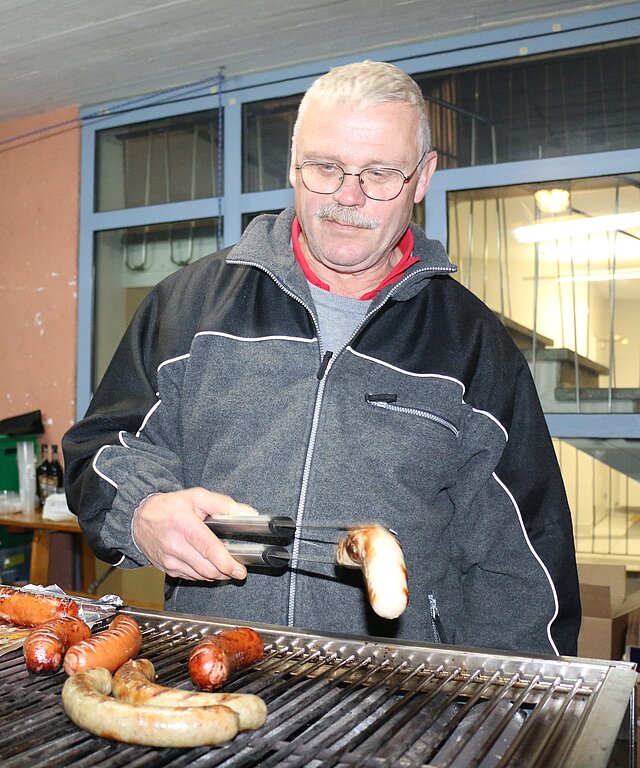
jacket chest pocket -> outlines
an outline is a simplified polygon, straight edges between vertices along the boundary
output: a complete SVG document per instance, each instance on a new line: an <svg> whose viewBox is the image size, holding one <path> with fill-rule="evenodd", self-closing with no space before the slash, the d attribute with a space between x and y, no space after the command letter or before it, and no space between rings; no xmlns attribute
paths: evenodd
<svg viewBox="0 0 640 768"><path fill-rule="evenodd" d="M365 396L365 400L370 406L382 409L393 413L402 414L420 420L424 420L430 424L437 425L449 431L457 438L459 433L458 429L454 423L445 417L426 409L405 404L399 404L395 395L374 394L368 393Z"/></svg>

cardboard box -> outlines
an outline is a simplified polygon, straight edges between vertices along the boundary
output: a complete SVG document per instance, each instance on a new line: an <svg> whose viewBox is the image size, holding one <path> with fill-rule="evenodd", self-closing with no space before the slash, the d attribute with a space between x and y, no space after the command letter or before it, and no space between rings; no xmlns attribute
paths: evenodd
<svg viewBox="0 0 640 768"><path fill-rule="evenodd" d="M583 617L578 642L578 656L588 658L618 660L623 657L625 650L627 628L630 614L640 608L640 590L627 594L626 569L624 565L578 564Z"/></svg>

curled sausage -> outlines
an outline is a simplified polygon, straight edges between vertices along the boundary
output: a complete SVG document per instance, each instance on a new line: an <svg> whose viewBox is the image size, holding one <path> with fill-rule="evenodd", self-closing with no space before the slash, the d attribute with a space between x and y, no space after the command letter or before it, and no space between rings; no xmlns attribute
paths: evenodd
<svg viewBox="0 0 640 768"><path fill-rule="evenodd" d="M69 676L73 673L97 667L103 667L113 672L124 663L137 655L142 643L142 637L139 625L132 617L119 613L111 622L108 629L70 647L64 658L64 670Z"/></svg>
<svg viewBox="0 0 640 768"><path fill-rule="evenodd" d="M82 619L69 617L55 619L39 626L30 632L23 646L23 652L27 667L31 672L42 673L53 673L58 671L62 665L64 655L70 646L91 636L91 631L89 627Z"/></svg>
<svg viewBox="0 0 640 768"><path fill-rule="evenodd" d="M223 685L235 671L251 665L261 660L264 655L264 645L260 637L253 629L246 627L236 627L205 638L198 643L191 652L188 663L188 668L191 679L196 686L206 691L211 691Z"/></svg>
<svg viewBox="0 0 640 768"><path fill-rule="evenodd" d="M115 698L136 705L142 704L158 707L173 707L178 708L223 705L233 710L238 716L240 731L255 729L263 726L267 715L266 705L260 697L250 694L216 693L193 692L164 686L155 683L155 668L149 659L137 659L126 662L114 675L112 685L112 693Z"/></svg>
<svg viewBox="0 0 640 768"><path fill-rule="evenodd" d="M71 721L79 727L99 737L137 745L179 748L222 744L234 738L238 731L238 716L226 706L190 707L181 709L178 717L175 709L142 705L138 706L119 701L109 696L112 686L112 675L106 668L92 668L72 675L66 680L62 690L63 709Z"/></svg>
<svg viewBox="0 0 640 768"><path fill-rule="evenodd" d="M0 617L6 621L17 626L31 627L40 625L57 618L72 617L77 617L79 613L79 607L77 603L69 598L63 598L32 592L24 592L3 586L0 590Z"/></svg>
<svg viewBox="0 0 640 768"><path fill-rule="evenodd" d="M403 613L408 603L408 582L406 566L401 547L396 538L389 530L378 525L372 525L352 529L339 543L336 554L336 562L342 566L362 569L370 604L375 613L384 618L395 619Z"/></svg>

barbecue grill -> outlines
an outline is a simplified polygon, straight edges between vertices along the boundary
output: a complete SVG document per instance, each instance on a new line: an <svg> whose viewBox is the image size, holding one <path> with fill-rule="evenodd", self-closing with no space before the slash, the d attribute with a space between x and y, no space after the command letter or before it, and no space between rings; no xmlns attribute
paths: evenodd
<svg viewBox="0 0 640 768"><path fill-rule="evenodd" d="M222 768L356 768L512 768L595 768L607 766L622 725L629 765L635 766L634 718L636 673L632 664L568 658L511 656L470 649L310 633L280 627L254 625L267 646L264 661L235 675L224 690L259 694L267 703L270 715L264 728L239 734L232 742L219 748L159 749L127 745L96 738L74 726L63 712L60 694L66 675L62 672L48 678L28 674L20 649L0 658L0 753L3 768L51 766L218 766ZM141 624L144 643L140 654L154 662L160 684L194 690L186 672L189 650L205 635L236 624L228 621L154 611L125 610Z"/></svg>

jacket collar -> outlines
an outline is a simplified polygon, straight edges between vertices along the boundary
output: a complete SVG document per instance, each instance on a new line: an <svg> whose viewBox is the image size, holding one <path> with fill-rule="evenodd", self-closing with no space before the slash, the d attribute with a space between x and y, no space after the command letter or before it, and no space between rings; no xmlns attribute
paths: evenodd
<svg viewBox="0 0 640 768"><path fill-rule="evenodd" d="M278 215L266 214L257 217L249 224L237 245L232 248L227 257L227 263L242 263L254 265L264 270L296 295L308 296L309 290L303 272L293 256L291 240L291 229L295 212L293 208L288 208ZM374 301L375 305L391 295L396 300L404 301L417 294L433 276L454 273L457 269L450 261L442 244L438 241L428 239L420 227L410 224L414 239L414 255L421 260L411 266L397 282L385 287Z"/></svg>

